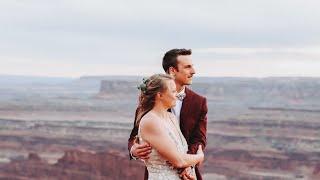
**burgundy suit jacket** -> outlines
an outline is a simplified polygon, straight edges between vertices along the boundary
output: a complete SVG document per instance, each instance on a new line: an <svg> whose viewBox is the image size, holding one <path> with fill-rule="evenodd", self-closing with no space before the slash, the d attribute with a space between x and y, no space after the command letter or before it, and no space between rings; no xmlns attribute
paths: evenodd
<svg viewBox="0 0 320 180"><path fill-rule="evenodd" d="M203 150L206 146L207 116L207 102L205 98L197 94L190 89L186 88L185 90L186 96L183 100L180 115L180 128L188 144L188 154L196 154L198 147L198 145L202 144ZM134 141L134 137L138 134L138 128L134 126L131 132L130 136L128 140L128 147L129 153ZM198 180L203 180L200 173L198 167L195 167L196 175ZM148 173L146 169L145 174L145 180L149 179L148 178ZM131 160L132 158L130 154L129 154ZM137 110L136 113L137 116Z"/></svg>

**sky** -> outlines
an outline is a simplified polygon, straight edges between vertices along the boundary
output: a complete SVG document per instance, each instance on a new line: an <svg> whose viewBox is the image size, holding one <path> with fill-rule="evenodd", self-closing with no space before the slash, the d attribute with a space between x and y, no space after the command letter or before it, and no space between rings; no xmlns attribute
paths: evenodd
<svg viewBox="0 0 320 180"><path fill-rule="evenodd" d="M183 48L192 49L193 53L192 57L197 76L231 76L258 77L281 76L305 76L320 77L320 10L320 1L316 0L203 0L196 1L186 0L163 0L159 1L145 0L126 1L120 0L13 0L0 0L0 74L65 77L75 77L91 75L149 75L163 72L161 65L162 58L165 52L173 48Z"/></svg>

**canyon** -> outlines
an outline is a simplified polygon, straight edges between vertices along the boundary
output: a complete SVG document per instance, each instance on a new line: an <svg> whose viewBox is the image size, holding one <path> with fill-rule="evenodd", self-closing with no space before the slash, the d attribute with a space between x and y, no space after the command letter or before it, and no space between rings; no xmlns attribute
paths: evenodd
<svg viewBox="0 0 320 180"><path fill-rule="evenodd" d="M12 81L1 82L0 97L0 179L97 179L101 180L116 179L142 179L144 170L143 162L128 159L127 140L133 124L133 117L139 93L136 87L142 78L138 77L82 77L78 79L66 79L50 81L50 79L32 80L16 79ZM200 168L205 179L320 179L320 94L318 90L320 86L320 78L277 78L196 78L191 88L208 99L208 144L205 151L206 159Z"/></svg>

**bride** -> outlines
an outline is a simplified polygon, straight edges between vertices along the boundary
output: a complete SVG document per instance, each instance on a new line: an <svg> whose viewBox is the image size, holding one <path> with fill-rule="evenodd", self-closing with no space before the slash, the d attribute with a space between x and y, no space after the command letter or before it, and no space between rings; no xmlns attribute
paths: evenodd
<svg viewBox="0 0 320 180"><path fill-rule="evenodd" d="M179 174L177 169L180 168L192 167L203 161L204 157L201 145L196 154L187 154L188 146L186 141L179 127L178 121L174 115L167 110L175 106L176 98L176 86L172 77L164 74L156 74L145 80L143 82L138 88L142 91L139 100L139 108L135 125L139 127L138 132L138 139L139 143L145 142L150 144L152 148L150 158L144 161L149 173L149 180L180 180ZM182 177L184 179L192 179L196 178L194 169L191 169L190 174Z"/></svg>

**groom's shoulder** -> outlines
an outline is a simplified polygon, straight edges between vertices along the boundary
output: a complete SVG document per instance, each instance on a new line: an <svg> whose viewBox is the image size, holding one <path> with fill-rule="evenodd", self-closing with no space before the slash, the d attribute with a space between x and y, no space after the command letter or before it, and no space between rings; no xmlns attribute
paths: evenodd
<svg viewBox="0 0 320 180"><path fill-rule="evenodd" d="M206 98L203 96L197 93L189 88L186 88L187 93L186 91L186 93L192 97L192 98L201 100L205 100Z"/></svg>

